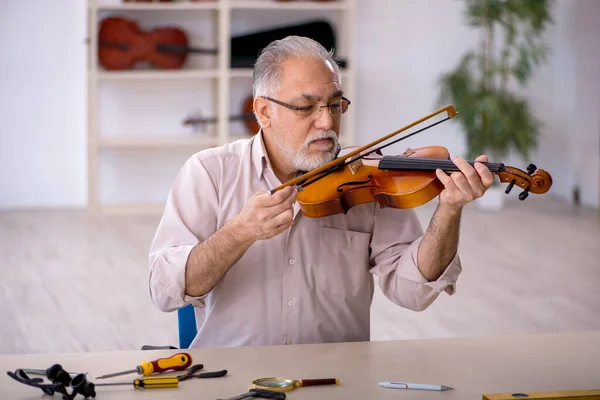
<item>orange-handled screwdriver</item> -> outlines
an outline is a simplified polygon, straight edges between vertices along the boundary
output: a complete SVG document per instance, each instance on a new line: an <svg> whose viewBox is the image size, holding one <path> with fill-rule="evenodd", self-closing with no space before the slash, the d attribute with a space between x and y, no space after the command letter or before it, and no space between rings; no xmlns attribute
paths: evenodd
<svg viewBox="0 0 600 400"><path fill-rule="evenodd" d="M176 371L181 371L187 369L192 363L192 358L190 354L186 353L177 353L170 357L166 358L162 358L152 361L144 361L134 369L110 374L97 377L96 379L103 379L137 372L139 375L148 376L153 374L171 370Z"/></svg>

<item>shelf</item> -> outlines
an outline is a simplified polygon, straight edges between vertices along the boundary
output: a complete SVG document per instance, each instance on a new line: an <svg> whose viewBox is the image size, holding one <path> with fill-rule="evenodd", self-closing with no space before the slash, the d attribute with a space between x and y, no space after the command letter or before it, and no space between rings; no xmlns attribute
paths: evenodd
<svg viewBox="0 0 600 400"><path fill-rule="evenodd" d="M99 139L99 146L103 148L122 149L156 149L167 148L171 149L176 148L191 148L200 150L206 148L218 145L218 138L214 137L103 137Z"/></svg>
<svg viewBox="0 0 600 400"><path fill-rule="evenodd" d="M233 78L237 77L248 78L252 78L253 76L253 69L251 68L233 68L229 69L229 76Z"/></svg>
<svg viewBox="0 0 600 400"><path fill-rule="evenodd" d="M295 0L289 1L261 0L241 0L235 1L235 0L231 2L230 9L262 9L285 10L343 10L349 8L349 3L346 1L337 0L325 2L303 0L299 1Z"/></svg>
<svg viewBox="0 0 600 400"><path fill-rule="evenodd" d="M217 1L207 2L185 2L163 3L132 3L110 4L100 4L96 5L98 10L138 10L181 11L208 10L216 10L220 8Z"/></svg>
<svg viewBox="0 0 600 400"><path fill-rule="evenodd" d="M351 68L343 68L344 88L351 100L355 95L356 77L354 41L355 36L356 0L334 0L330 1L308 0L189 0L130 2L123 0L82 0L87 3L86 12L87 37L89 46L87 53L87 69L88 195L88 206L90 210L121 213L162 212L164 207L160 200L134 196L138 187L120 180L121 165L133 168L134 175L146 170L141 156L149 156L158 163L181 163L182 159L203 150L254 137L255 132L249 132L243 121L229 117L231 109L236 116L242 111L237 104L251 93L252 68L231 68L230 52L231 40L236 32L252 32L273 27L273 21L279 21L276 25L303 23L310 15L331 18L339 40L338 50ZM218 54L203 56L179 69L154 69L147 63L128 70L106 70L99 60L97 34L100 20L110 14L128 16L147 27L159 27L163 24L180 26L201 42L212 43ZM181 104L192 116L196 107L212 109L209 126L181 128ZM354 143L354 114L350 114L343 123L340 139L343 145ZM161 175L160 179L153 179L144 184L154 193L161 190L168 194L170 177ZM159 131L147 132L135 122L137 118L143 121ZM101 168L107 168L107 181L101 179ZM121 105L131 109L123 111ZM156 165L162 173L162 166Z"/></svg>
<svg viewBox="0 0 600 400"><path fill-rule="evenodd" d="M230 68L229 71L229 76L232 78L252 78L253 76L253 69L251 68ZM350 69L343 69L341 70L342 78L344 78L349 77L351 73L352 73Z"/></svg>
<svg viewBox="0 0 600 400"><path fill-rule="evenodd" d="M348 9L351 5L346 1L337 0L325 2L304 0L281 1L271 0L233 0L228 7L231 9L253 9L298 10L341 10ZM198 2L191 2L160 3L131 3L109 4L96 4L97 10L148 10L171 11L217 10L223 7L227 7L227 3L222 4L218 1Z"/></svg>
<svg viewBox="0 0 600 400"><path fill-rule="evenodd" d="M97 72L98 79L107 81L114 80L150 80L154 79L169 80L204 79L211 79L219 77L221 71L214 69L207 70L139 70L117 71L109 71L101 70ZM230 78L252 78L253 74L253 69L249 68L230 68L228 73ZM351 73L350 70L342 70L342 77L347 77Z"/></svg>
<svg viewBox="0 0 600 400"><path fill-rule="evenodd" d="M103 80L148 80L153 79L174 80L197 79L207 79L219 77L219 70L208 69L206 70L138 70L114 71L98 70L97 75L98 79Z"/></svg>

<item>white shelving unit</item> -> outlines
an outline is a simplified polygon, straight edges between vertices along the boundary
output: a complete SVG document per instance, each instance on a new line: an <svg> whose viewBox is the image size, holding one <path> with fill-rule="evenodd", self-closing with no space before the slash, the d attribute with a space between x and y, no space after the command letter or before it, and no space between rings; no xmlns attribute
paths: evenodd
<svg viewBox="0 0 600 400"><path fill-rule="evenodd" d="M230 41L232 36L321 19L329 21L334 29L338 55L347 61L348 67L343 70L343 88L352 102L352 109L357 108L355 62L355 0L316 1L312 0L279 1L275 0L213 0L135 3L118 0L87 0L88 10L88 203L91 210L126 211L161 211L174 176L185 160L195 152L251 136L241 121L231 120L231 116L240 114L242 101L251 94L252 68L230 68ZM186 63L180 70L160 70L147 67L116 71L105 70L99 62L97 36L100 21L109 16L119 16L135 20L142 29L149 30L163 26L179 27L188 35L190 47L217 48L217 55L188 55ZM354 112L343 115L341 139L343 145L354 145ZM202 132L195 132L181 123L186 117L216 117L216 122L204 125ZM132 168L134 177L128 182L120 182L125 174L123 165ZM170 168L162 168L160 158L169 158ZM106 168L111 181L103 179ZM155 185L143 190L138 187Z"/></svg>

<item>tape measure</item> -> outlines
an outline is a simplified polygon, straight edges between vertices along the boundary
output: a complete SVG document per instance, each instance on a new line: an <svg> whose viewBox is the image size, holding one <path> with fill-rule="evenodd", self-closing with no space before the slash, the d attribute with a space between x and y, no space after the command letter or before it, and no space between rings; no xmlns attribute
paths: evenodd
<svg viewBox="0 0 600 400"><path fill-rule="evenodd" d="M484 394L481 400L506 400L529 399L533 399L537 400L542 399L580 400L600 400L600 390L563 390L561 391L551 391L529 392L500 393L496 394Z"/></svg>

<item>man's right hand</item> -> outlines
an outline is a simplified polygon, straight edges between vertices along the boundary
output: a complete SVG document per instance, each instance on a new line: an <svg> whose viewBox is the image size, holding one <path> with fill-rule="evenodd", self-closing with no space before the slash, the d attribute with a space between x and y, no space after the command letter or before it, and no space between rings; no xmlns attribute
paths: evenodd
<svg viewBox="0 0 600 400"><path fill-rule="evenodd" d="M237 215L233 221L235 228L234 234L243 242L252 242L268 239L281 233L290 227L293 223L294 212L293 211L293 205L296 200L298 192L295 187L289 186L271 195L266 191L259 191L249 198L241 212Z"/></svg>

